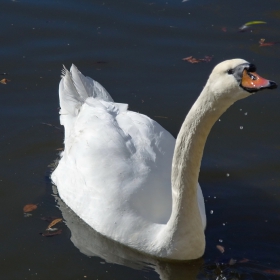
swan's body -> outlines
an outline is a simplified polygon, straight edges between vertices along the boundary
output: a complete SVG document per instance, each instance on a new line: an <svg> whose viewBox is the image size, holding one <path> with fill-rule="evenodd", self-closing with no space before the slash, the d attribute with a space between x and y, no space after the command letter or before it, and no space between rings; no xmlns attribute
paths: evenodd
<svg viewBox="0 0 280 280"><path fill-rule="evenodd" d="M64 71L59 90L61 111L61 123L65 128L65 148L58 166L52 175L52 179L57 186L60 196L73 211L89 225L102 234L112 239L142 252L162 258L182 260L199 258L203 253L205 248L204 230L206 225L206 220L203 196L198 183L200 164L206 139L214 123L227 108L237 100L250 95L250 85L244 90L239 84L237 76L225 72L230 69L235 69L238 76L251 66L246 61L239 59L224 62L215 67L204 89L186 117L176 141L164 128L146 116L128 110L126 104L114 103L111 97L101 85L80 73L75 66L70 67L72 72ZM253 91L267 87L273 87L273 83L254 86Z"/></svg>

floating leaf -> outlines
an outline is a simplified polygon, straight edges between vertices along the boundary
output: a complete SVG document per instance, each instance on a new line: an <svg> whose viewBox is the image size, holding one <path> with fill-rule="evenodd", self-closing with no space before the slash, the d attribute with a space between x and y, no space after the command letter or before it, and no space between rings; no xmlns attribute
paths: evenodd
<svg viewBox="0 0 280 280"><path fill-rule="evenodd" d="M198 59L197 59L192 56L187 57L182 59L184 61L188 61L188 62L193 64L195 63L206 62L210 62L212 60L213 56L205 56L204 58Z"/></svg>
<svg viewBox="0 0 280 280"><path fill-rule="evenodd" d="M279 42L265 42L265 39L260 39L259 43L260 45L260 47L268 46L272 46L278 43Z"/></svg>
<svg viewBox="0 0 280 280"><path fill-rule="evenodd" d="M26 212L30 212L36 209L37 209L37 205L33 204L28 204L24 206L23 210L26 214Z"/></svg>
<svg viewBox="0 0 280 280"><path fill-rule="evenodd" d="M262 21L251 21L249 22L248 22L243 25L248 26L259 24L266 24L266 22Z"/></svg>
<svg viewBox="0 0 280 280"><path fill-rule="evenodd" d="M225 248L223 246L219 245L217 245L216 248L222 253L224 253L225 252Z"/></svg>
<svg viewBox="0 0 280 280"><path fill-rule="evenodd" d="M58 223L62 221L62 218L58 218L54 220L48 225L47 230L49 229Z"/></svg>
<svg viewBox="0 0 280 280"><path fill-rule="evenodd" d="M251 26L251 29L253 25L262 24L266 24L266 22L262 21L250 21L252 22L248 22L244 24L244 25L239 28L240 31L243 32L247 30L248 28L249 30Z"/></svg>
<svg viewBox="0 0 280 280"><path fill-rule="evenodd" d="M1 80L0 79L0 83L5 84L6 84L11 81L5 78Z"/></svg>
<svg viewBox="0 0 280 280"><path fill-rule="evenodd" d="M61 229L55 232L48 232L40 233L42 236L47 237L52 237L58 235L62 233L62 230Z"/></svg>

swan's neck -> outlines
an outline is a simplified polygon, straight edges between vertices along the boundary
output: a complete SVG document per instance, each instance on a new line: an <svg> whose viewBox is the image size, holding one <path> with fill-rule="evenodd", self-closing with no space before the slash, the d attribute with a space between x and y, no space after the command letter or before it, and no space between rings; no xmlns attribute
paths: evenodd
<svg viewBox="0 0 280 280"><path fill-rule="evenodd" d="M197 200L197 193L198 179L203 151L207 137L212 127L216 121L231 104L232 106L232 100L221 100L217 101L209 91L209 87L205 87L201 94L190 110L181 128L176 141L172 165L172 213L166 228L166 236L169 240L171 248L175 255L182 254L182 259L199 257L203 254L205 247L205 243L204 228L202 222Z"/></svg>

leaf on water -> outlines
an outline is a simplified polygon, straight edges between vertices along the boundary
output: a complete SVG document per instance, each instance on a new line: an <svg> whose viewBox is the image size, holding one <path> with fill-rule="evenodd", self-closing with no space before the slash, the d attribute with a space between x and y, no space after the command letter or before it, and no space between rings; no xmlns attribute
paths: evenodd
<svg viewBox="0 0 280 280"><path fill-rule="evenodd" d="M260 39L259 43L260 45L260 47L268 46L272 46L278 43L279 42L265 42L265 39Z"/></svg>
<svg viewBox="0 0 280 280"><path fill-rule="evenodd" d="M33 204L28 204L24 206L23 210L26 214L26 212L30 212L36 209L37 209L37 205Z"/></svg>
<svg viewBox="0 0 280 280"><path fill-rule="evenodd" d="M55 150L59 151L63 151L65 149L63 148L58 148Z"/></svg>
<svg viewBox="0 0 280 280"><path fill-rule="evenodd" d="M280 270L270 269L266 269L268 270L264 270L264 272L269 274L276 275L280 275Z"/></svg>
<svg viewBox="0 0 280 280"><path fill-rule="evenodd" d="M225 252L225 248L223 246L219 245L217 245L216 248L222 253L224 253Z"/></svg>
<svg viewBox="0 0 280 280"><path fill-rule="evenodd" d="M249 26L259 24L266 24L266 22L262 21L252 21L245 23L244 26Z"/></svg>
<svg viewBox="0 0 280 280"><path fill-rule="evenodd" d="M53 232L48 232L40 233L42 236L47 237L52 237L58 235L60 235L62 232L61 228L60 230Z"/></svg>
<svg viewBox="0 0 280 280"><path fill-rule="evenodd" d="M243 32L247 30L250 30L251 27L252 29L253 25L262 24L266 24L266 22L262 21L250 21L252 22L248 22L244 24L244 25L239 28L240 31Z"/></svg>
<svg viewBox="0 0 280 280"><path fill-rule="evenodd" d="M6 84L11 81L5 78L1 80L0 79L0 83L5 84Z"/></svg>
<svg viewBox="0 0 280 280"><path fill-rule="evenodd" d="M62 221L62 218L58 218L54 220L48 225L47 230L49 229L58 223Z"/></svg>
<svg viewBox="0 0 280 280"><path fill-rule="evenodd" d="M204 58L198 59L197 59L192 56L187 57L182 59L184 61L188 61L188 62L193 64L203 62L210 62L212 60L213 56L205 56Z"/></svg>

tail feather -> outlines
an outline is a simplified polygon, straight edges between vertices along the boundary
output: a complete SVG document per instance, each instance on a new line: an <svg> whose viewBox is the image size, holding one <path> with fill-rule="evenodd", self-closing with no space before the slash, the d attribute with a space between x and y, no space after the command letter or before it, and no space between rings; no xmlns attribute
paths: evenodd
<svg viewBox="0 0 280 280"><path fill-rule="evenodd" d="M73 116L77 115L80 108L83 103L83 101L79 95L75 86L74 85L71 75L71 73L64 67L62 71L62 80L60 81L59 88L59 93L60 105L61 109L60 114L69 114Z"/></svg>
<svg viewBox="0 0 280 280"><path fill-rule="evenodd" d="M74 84L77 90L80 95L84 100L88 97L92 97L98 99L98 100L102 100L110 102L114 102L111 96L110 95L103 86L102 86L96 81L89 77L85 77L77 68L73 63L70 69L70 70Z"/></svg>

